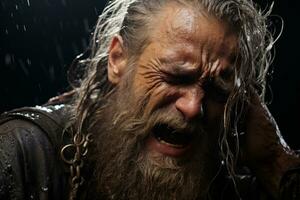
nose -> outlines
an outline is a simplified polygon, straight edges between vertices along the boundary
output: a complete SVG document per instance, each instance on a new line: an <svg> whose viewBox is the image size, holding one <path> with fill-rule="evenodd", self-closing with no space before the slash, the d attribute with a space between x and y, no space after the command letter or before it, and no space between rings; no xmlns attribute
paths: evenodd
<svg viewBox="0 0 300 200"><path fill-rule="evenodd" d="M181 91L181 93L175 103L176 109L180 111L184 116L186 120L191 120L194 118L203 114L202 106L202 102L204 95L204 91L200 91L202 90L198 88L187 88L183 90L185 91Z"/></svg>

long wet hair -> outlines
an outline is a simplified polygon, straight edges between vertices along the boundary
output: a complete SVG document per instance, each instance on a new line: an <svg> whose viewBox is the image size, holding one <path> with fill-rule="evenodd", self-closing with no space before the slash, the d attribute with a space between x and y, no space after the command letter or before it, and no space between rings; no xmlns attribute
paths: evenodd
<svg viewBox="0 0 300 200"><path fill-rule="evenodd" d="M266 86L266 76L272 60L271 52L274 42L272 35L268 30L268 26L267 19L270 14L271 8L265 11L261 11L257 5L251 0L111 0L100 15L91 40L89 56L84 59L79 61L78 66L83 68L84 74L82 78L75 87L76 95L73 110L74 114L74 118L72 126L75 133L79 133L84 134L89 124L90 118L103 102L108 95L114 91L114 86L108 81L107 72L108 48L111 40L114 35L119 34L123 39L125 48L130 56L136 56L143 51L148 39L147 35L149 26L152 17L168 2L176 2L183 5L189 5L200 12L205 12L227 23L235 29L238 37L238 66L235 67L235 86L226 103L223 119L223 129L219 139L220 153L221 158L224 162L230 176L234 179L236 174L235 168L238 157L239 139L239 133L238 126L242 116L242 112L244 105L249 99L249 90L254 89L260 96L262 101L264 101ZM234 138L234 144L228 142L229 138Z"/></svg>

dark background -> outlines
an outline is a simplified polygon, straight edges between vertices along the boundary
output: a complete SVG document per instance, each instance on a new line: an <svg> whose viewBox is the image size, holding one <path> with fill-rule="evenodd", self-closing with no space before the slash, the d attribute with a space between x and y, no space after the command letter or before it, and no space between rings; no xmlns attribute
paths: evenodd
<svg viewBox="0 0 300 200"><path fill-rule="evenodd" d="M69 89L66 77L66 72L72 60L88 46L90 33L106 1L102 0L0 0L0 78L0 112L23 106L30 106L45 103L48 98L60 94ZM287 142L294 148L300 149L300 139L298 130L300 107L298 103L300 99L300 71L298 63L300 56L299 47L300 33L299 27L300 7L298 1L280 0L275 1L273 14L281 16L285 23L283 34L276 45L276 56L271 69L272 75L268 82L273 91L268 93L268 99L272 100L269 106ZM262 6L271 5L271 1L257 0ZM278 32L280 25L280 20L273 20Z"/></svg>

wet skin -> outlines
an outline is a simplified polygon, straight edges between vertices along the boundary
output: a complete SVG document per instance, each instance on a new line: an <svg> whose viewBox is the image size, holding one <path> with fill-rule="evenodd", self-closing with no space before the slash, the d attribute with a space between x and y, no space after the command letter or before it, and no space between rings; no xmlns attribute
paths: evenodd
<svg viewBox="0 0 300 200"><path fill-rule="evenodd" d="M221 117L223 116L224 106L228 94L233 87L233 81L234 63L237 43L235 34L229 26L211 16L197 14L190 8L173 5L165 7L153 23L157 26L150 35L150 42L138 59L136 72L133 84L134 93L137 99L141 98L146 95L149 95L149 101L145 108L145 115L163 107L175 115L181 115L187 121L191 121L200 116L205 115L206 121L212 126L219 122ZM168 156L182 156L188 148L181 148L161 142L152 137L147 144L148 151L158 152ZM216 89L209 92L208 81L211 78L209 85Z"/></svg>

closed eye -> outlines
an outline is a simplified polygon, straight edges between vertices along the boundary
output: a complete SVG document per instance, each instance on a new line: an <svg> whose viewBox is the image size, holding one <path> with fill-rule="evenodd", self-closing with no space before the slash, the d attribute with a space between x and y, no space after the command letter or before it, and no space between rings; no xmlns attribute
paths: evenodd
<svg viewBox="0 0 300 200"><path fill-rule="evenodd" d="M164 79L168 84L175 85L190 85L196 83L198 79L196 76L184 74L173 74L167 73L166 75L165 73Z"/></svg>

